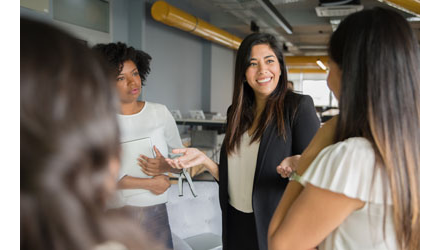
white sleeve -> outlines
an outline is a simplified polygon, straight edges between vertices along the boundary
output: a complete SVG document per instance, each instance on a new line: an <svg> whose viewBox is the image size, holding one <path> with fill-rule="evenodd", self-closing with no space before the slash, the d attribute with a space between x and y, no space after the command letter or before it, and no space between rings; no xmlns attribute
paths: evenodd
<svg viewBox="0 0 440 250"><path fill-rule="evenodd" d="M328 146L322 150L311 164L302 177L303 183L309 183L315 186L337 193L343 194L349 197L379 204L383 204L383 194L384 190L382 184L380 171L378 168L374 173L375 167L375 153L369 141L364 138L356 137ZM390 196L388 201L388 204L391 204ZM374 182L373 182L373 175L375 175Z"/></svg>
<svg viewBox="0 0 440 250"><path fill-rule="evenodd" d="M128 174L121 172L119 172L117 181L119 181Z"/></svg>
<svg viewBox="0 0 440 250"><path fill-rule="evenodd" d="M172 154L172 149L180 148L184 148L180 136L175 120L170 112L165 105L164 108L163 116L164 122L164 134L168 149L168 157L169 157L173 158L174 154Z"/></svg>

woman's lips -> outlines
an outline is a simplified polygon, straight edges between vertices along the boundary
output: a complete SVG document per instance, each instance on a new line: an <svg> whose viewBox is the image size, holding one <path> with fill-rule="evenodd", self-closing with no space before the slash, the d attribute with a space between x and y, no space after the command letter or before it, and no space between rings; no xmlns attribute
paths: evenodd
<svg viewBox="0 0 440 250"><path fill-rule="evenodd" d="M263 78L257 79L257 83L261 85L265 85L269 83L272 79L272 77L267 77Z"/></svg>
<svg viewBox="0 0 440 250"><path fill-rule="evenodd" d="M139 89L137 88L133 89L129 92L132 94L137 94L139 91Z"/></svg>

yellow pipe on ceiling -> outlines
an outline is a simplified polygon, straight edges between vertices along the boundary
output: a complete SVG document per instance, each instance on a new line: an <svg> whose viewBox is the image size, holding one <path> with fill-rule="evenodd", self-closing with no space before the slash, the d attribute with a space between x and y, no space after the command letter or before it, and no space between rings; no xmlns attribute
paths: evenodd
<svg viewBox="0 0 440 250"><path fill-rule="evenodd" d="M420 15L420 1L418 0L386 0L384 1L398 6L416 14Z"/></svg>
<svg viewBox="0 0 440 250"><path fill-rule="evenodd" d="M235 36L208 23L199 18L181 10L161 0L156 2L152 5L151 12L153 18L158 21L170 26L175 27L187 32L197 35L206 39L236 50L237 50L242 41L243 40ZM322 56L318 57L314 56L287 56L285 58L287 67L306 67L310 66L315 67L317 66L316 62L319 58L328 68L327 61L329 56ZM318 68L317 70L319 70L324 71Z"/></svg>
<svg viewBox="0 0 440 250"><path fill-rule="evenodd" d="M194 16L175 7L169 4L164 1L158 1L153 4L151 10L151 14L154 19L167 25L175 27L187 32L189 32L196 35L224 46L237 50L241 43L242 39L212 25L199 18Z"/></svg>
<svg viewBox="0 0 440 250"><path fill-rule="evenodd" d="M328 61L329 57L327 56L286 56L285 59L285 63L287 67L300 67L309 66L314 67L318 66L317 64L317 60L321 60L324 65L328 68Z"/></svg>
<svg viewBox="0 0 440 250"><path fill-rule="evenodd" d="M288 73L298 73L296 74L303 73L324 74L328 73L327 72L319 68L289 68L288 71Z"/></svg>

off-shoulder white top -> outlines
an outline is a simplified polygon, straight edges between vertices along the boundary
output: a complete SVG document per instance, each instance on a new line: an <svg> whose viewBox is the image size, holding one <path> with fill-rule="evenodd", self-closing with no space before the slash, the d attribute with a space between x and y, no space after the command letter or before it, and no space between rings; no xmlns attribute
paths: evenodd
<svg viewBox="0 0 440 250"><path fill-rule="evenodd" d="M354 249L358 250L367 249L398 249L396 239L392 215L392 202L390 193L388 189L387 204L386 208L384 205L383 195L386 187L383 187L381 178L383 178L378 170L374 172L375 160L375 153L370 143L367 139L360 137L354 137L329 146L322 150L303 175L302 180L303 184L308 183L321 188L346 195L347 197L359 199L367 203L363 208L352 213L319 245L319 250L338 249ZM384 240L383 227L383 221L386 209L385 228L385 233L386 237Z"/></svg>

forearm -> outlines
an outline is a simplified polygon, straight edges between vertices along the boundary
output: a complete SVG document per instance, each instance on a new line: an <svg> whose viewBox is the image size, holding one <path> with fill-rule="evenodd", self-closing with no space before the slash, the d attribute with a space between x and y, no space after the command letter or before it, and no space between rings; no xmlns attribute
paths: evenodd
<svg viewBox="0 0 440 250"><path fill-rule="evenodd" d="M219 171L218 166L214 161L209 158L206 158L203 163L203 165L211 174L218 182L219 180Z"/></svg>
<svg viewBox="0 0 440 250"><path fill-rule="evenodd" d="M283 221L289 209L293 203L299 195L303 189L303 186L299 183L295 181L290 181L287 186L281 199L271 220L269 227L268 234L269 244L273 239L277 230Z"/></svg>
<svg viewBox="0 0 440 250"><path fill-rule="evenodd" d="M129 176L125 175L118 183L118 189L145 189L149 190L149 186L151 181L151 179L147 178L141 178Z"/></svg>

